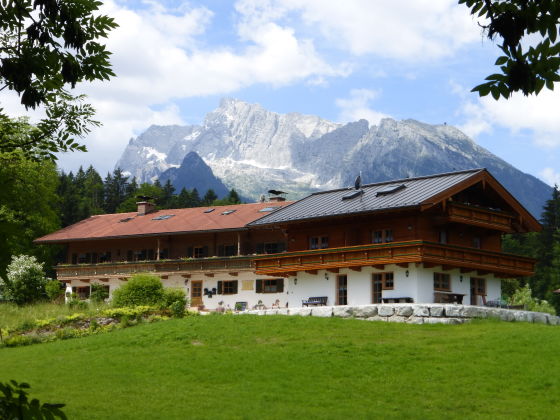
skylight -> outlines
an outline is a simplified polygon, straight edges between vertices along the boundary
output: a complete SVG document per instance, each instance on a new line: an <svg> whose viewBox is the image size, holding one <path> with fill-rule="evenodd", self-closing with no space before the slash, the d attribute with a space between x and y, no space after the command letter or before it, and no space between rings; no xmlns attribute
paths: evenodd
<svg viewBox="0 0 560 420"><path fill-rule="evenodd" d="M207 209L203 212L206 213L210 213L214 211L215 209L213 208L209 208L211 209Z"/></svg>
<svg viewBox="0 0 560 420"><path fill-rule="evenodd" d="M119 223L120 222L123 222L121 223L127 222L133 219L133 217L128 217L126 218L120 219Z"/></svg>
<svg viewBox="0 0 560 420"><path fill-rule="evenodd" d="M222 211L222 215L228 215L235 212L237 210L227 210L223 212Z"/></svg>
<svg viewBox="0 0 560 420"><path fill-rule="evenodd" d="M282 207L280 206L270 206L259 210L259 212L271 212L276 210Z"/></svg>
<svg viewBox="0 0 560 420"><path fill-rule="evenodd" d="M347 200L352 199L361 195L364 194L364 190L359 189L361 190L355 190L347 194L342 197L342 200Z"/></svg>
<svg viewBox="0 0 560 420"><path fill-rule="evenodd" d="M400 185L392 185L386 186L376 192L376 196L384 195L388 195L394 193L403 189L407 187L403 184L398 184Z"/></svg>
<svg viewBox="0 0 560 420"><path fill-rule="evenodd" d="M173 214L169 214L171 215L162 215L152 218L152 220L166 220L170 218L176 216Z"/></svg>

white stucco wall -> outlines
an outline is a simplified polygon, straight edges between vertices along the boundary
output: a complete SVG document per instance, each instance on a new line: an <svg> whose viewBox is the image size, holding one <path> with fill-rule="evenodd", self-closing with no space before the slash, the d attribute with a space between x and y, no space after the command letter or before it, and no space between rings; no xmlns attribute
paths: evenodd
<svg viewBox="0 0 560 420"><path fill-rule="evenodd" d="M302 305L302 300L315 296L327 296L327 305L336 305L337 274L320 269L316 274L301 272L295 277L284 278L284 291L280 293L256 293L256 279L277 278L272 276L257 275L250 271L239 271L237 276L233 276L228 273L214 273L214 277L205 276L202 272L192 273L190 278L186 279L179 274L170 274L168 278L162 280L164 287L174 287L183 289L190 300L192 281L202 281L202 288L211 290L218 287L218 281L238 280L238 294L203 296L202 301L206 309L217 309L221 300L224 308L235 309L235 302L247 302L249 308L253 308L260 300L269 309L278 299L281 307L298 307ZM370 267L363 267L360 272L349 269L341 269L337 275L347 275L347 287L348 305L363 305L372 303L372 273L394 272L394 290L382 290L382 297L412 297L415 303L434 303L433 272L442 272L441 267L427 268L410 263L407 268L388 264L383 271ZM487 300L499 299L501 295L501 281L491 275L479 276L474 273L460 273L459 269L444 271L451 276L451 292L464 294L463 304L470 305L470 276L486 278ZM107 281L99 284L110 285L110 294L126 282L112 277ZM72 280L65 290L71 294L72 286L86 286L90 284L77 280ZM243 281L251 281L252 290L243 290ZM97 282L94 278L91 283Z"/></svg>

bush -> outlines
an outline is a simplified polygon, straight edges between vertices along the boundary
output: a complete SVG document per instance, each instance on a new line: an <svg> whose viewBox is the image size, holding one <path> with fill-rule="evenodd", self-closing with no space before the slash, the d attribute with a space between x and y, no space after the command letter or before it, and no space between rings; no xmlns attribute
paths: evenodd
<svg viewBox="0 0 560 420"><path fill-rule="evenodd" d="M34 256L20 255L13 257L11 262L7 268L7 278L3 283L0 279L0 293L7 299L19 305L35 302L46 297L45 287L47 280L44 273L42 264L38 262Z"/></svg>
<svg viewBox="0 0 560 420"><path fill-rule="evenodd" d="M185 293L182 289L176 288L165 288L163 296L163 304L166 308L170 307L173 303L177 302L181 303L184 308L187 302L186 298Z"/></svg>
<svg viewBox="0 0 560 420"><path fill-rule="evenodd" d="M107 286L93 283L91 286L90 300L93 302L98 303L104 302L109 296L109 290Z"/></svg>
<svg viewBox="0 0 560 420"><path fill-rule="evenodd" d="M123 286L122 286L114 292L112 301L114 306L119 307L145 305L158 305L163 302L164 290L163 286L159 278L155 276L147 274L139 274L134 276Z"/></svg>
<svg viewBox="0 0 560 420"><path fill-rule="evenodd" d="M169 305L169 308L173 317L178 318L183 318L185 315L185 303L178 300Z"/></svg>
<svg viewBox="0 0 560 420"><path fill-rule="evenodd" d="M528 284L526 284L525 287L517 289L514 293L510 299L510 305L523 305L527 310L531 311L548 313L552 315L557 314L553 306L545 300L541 300L532 297L532 292Z"/></svg>
<svg viewBox="0 0 560 420"><path fill-rule="evenodd" d="M55 280L48 280L45 285L45 288L46 294L50 301L56 301L60 299L64 294L64 289L59 281Z"/></svg>

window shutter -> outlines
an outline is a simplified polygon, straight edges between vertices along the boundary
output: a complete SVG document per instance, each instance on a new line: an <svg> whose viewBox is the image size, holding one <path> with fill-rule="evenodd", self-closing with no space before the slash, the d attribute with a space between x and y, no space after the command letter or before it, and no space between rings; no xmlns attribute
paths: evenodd
<svg viewBox="0 0 560 420"><path fill-rule="evenodd" d="M223 283L222 281L218 281L217 294L222 294L223 290Z"/></svg>
<svg viewBox="0 0 560 420"><path fill-rule="evenodd" d="M283 293L284 289L284 278L279 278L275 281L277 281L277 292L279 293Z"/></svg>
<svg viewBox="0 0 560 420"><path fill-rule="evenodd" d="M191 246L187 248L187 257L192 258L193 256L193 247Z"/></svg>
<svg viewBox="0 0 560 420"><path fill-rule="evenodd" d="M234 294L236 294L238 293L238 280L235 280L234 283L234 288L233 286Z"/></svg>
<svg viewBox="0 0 560 420"><path fill-rule="evenodd" d="M256 282L256 293L262 293L263 285L263 280L259 279L257 279Z"/></svg>
<svg viewBox="0 0 560 420"><path fill-rule="evenodd" d="M257 243L256 248L256 253L259 254L263 254L264 252L264 243Z"/></svg>
<svg viewBox="0 0 560 420"><path fill-rule="evenodd" d="M209 251L208 246L204 246L203 249L203 257L208 257L209 253L207 252Z"/></svg>

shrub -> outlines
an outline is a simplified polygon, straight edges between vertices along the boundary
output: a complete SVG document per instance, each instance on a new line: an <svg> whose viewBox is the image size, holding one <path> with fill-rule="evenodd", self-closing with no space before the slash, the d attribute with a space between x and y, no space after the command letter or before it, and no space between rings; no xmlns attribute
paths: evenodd
<svg viewBox="0 0 560 420"><path fill-rule="evenodd" d="M514 293L510 299L510 305L523 305L527 310L532 311L548 313L553 315L557 314L553 306L545 300L541 300L532 297L532 293L531 289L527 283L525 287L517 289Z"/></svg>
<svg viewBox="0 0 560 420"><path fill-rule="evenodd" d="M169 305L169 308L174 318L183 318L185 315L185 306L184 301L182 302L178 300Z"/></svg>
<svg viewBox="0 0 560 420"><path fill-rule="evenodd" d="M109 296L109 290L107 286L93 283L91 286L90 300L93 302L98 303L104 302Z"/></svg>
<svg viewBox="0 0 560 420"><path fill-rule="evenodd" d="M185 293L182 289L176 288L165 288L163 296L163 304L165 307L169 307L176 302L180 302L184 308L187 302Z"/></svg>
<svg viewBox="0 0 560 420"><path fill-rule="evenodd" d="M3 283L0 279L0 293L7 299L19 305L36 302L46 296L45 290L46 280L42 264L38 262L34 256L21 255L13 257L11 262L7 268L7 278Z"/></svg>
<svg viewBox="0 0 560 420"><path fill-rule="evenodd" d="M112 301L114 306L119 307L145 305L157 305L162 303L164 292L163 286L159 278L155 276L147 274L139 274L134 276L123 286L122 286L114 292Z"/></svg>
<svg viewBox="0 0 560 420"><path fill-rule="evenodd" d="M64 293L64 289L59 281L55 280L48 280L45 285L45 288L46 294L50 301L56 301L60 299L63 295Z"/></svg>

